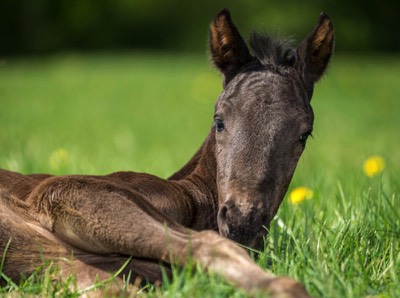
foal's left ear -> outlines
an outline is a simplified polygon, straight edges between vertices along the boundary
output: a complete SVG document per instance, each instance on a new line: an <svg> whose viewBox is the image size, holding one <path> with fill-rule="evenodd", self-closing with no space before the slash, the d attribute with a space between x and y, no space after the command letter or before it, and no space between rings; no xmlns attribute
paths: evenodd
<svg viewBox="0 0 400 298"><path fill-rule="evenodd" d="M300 61L298 61L297 66L300 70L305 78L309 83L313 83L319 80L327 68L329 61L333 51L334 41L334 34L333 25L328 15L321 13L317 24L310 35L301 43L297 50L297 55Z"/></svg>
<svg viewBox="0 0 400 298"><path fill-rule="evenodd" d="M227 9L223 9L214 19L210 24L209 45L213 63L225 76L224 85L225 85L235 76L242 66L254 59L251 55L247 46L231 19L230 13Z"/></svg>

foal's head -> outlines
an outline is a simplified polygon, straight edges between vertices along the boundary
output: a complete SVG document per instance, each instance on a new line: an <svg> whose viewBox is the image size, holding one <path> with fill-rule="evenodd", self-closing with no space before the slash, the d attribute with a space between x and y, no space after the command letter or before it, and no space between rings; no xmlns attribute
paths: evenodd
<svg viewBox="0 0 400 298"><path fill-rule="evenodd" d="M216 104L214 124L215 128L217 171L217 180L219 199L218 226L221 234L240 243L252 247L259 247L266 232L264 226L269 226L286 192L298 161L305 147L307 139L313 130L313 111L310 105L314 84L323 75L332 53L334 38L332 23L327 15L321 14L316 26L309 36L295 49L288 47L285 41L273 39L269 37L255 34L250 39L252 54L232 21L228 10L223 10L215 17L210 27L210 47L213 63L224 75L224 89Z"/></svg>

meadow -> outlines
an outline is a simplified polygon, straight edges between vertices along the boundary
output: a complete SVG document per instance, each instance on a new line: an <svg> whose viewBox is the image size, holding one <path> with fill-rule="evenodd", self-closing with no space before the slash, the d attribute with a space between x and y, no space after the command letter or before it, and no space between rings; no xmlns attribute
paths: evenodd
<svg viewBox="0 0 400 298"><path fill-rule="evenodd" d="M251 252L259 265L275 274L290 276L302 282L313 297L400 297L400 87L399 82L400 56L354 56L338 55L333 58L327 75L316 86L312 102L315 114L314 132L299 163L287 195L272 225L263 252ZM46 57L0 60L0 168L26 173L81 174L103 174L123 170L133 170L168 177L188 160L201 144L210 129L213 117L213 105L221 89L221 78L208 62L205 55L147 53L63 54ZM175 278L159 287L149 285L138 294L150 297L246 297L245 293L233 288L216 276L197 270L175 268ZM77 297L80 293L63 285L51 283L46 274L42 280L34 276L19 285L10 283L0 289L0 294L13 293L19 295L63 296ZM383 158L386 167L371 178L362 171L365 159L376 155ZM297 204L290 203L289 195L296 187L306 187L312 191L312 197Z"/></svg>

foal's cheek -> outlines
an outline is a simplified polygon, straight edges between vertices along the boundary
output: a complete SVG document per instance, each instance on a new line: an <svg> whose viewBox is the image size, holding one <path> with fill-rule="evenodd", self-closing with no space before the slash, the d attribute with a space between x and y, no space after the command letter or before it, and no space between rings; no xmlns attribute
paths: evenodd
<svg viewBox="0 0 400 298"><path fill-rule="evenodd" d="M296 165L299 160L305 149L305 145L301 144L300 142L296 142L293 147L294 160Z"/></svg>
<svg viewBox="0 0 400 298"><path fill-rule="evenodd" d="M217 148L217 161L216 159L217 167L217 184L219 201L222 202L225 200L226 194L228 191L227 175L228 171L226 159L224 157L225 153L223 149L218 149L218 146Z"/></svg>
<svg viewBox="0 0 400 298"><path fill-rule="evenodd" d="M286 172L286 177L284 177L283 181L287 181L286 182L287 187L288 187L294 174L296 168L298 164L299 160L301 156L304 151L304 146L300 145L296 145L294 149L293 158L291 158L289 163L287 164L285 172Z"/></svg>

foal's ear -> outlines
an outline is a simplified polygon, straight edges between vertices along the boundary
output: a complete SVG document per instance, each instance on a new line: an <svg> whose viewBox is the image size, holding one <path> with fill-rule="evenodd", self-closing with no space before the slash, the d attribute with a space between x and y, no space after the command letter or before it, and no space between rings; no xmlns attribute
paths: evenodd
<svg viewBox="0 0 400 298"><path fill-rule="evenodd" d="M233 23L231 18L230 13L227 9L223 9L214 19L210 24L209 45L213 63L225 76L224 85L225 85L230 81L243 65L254 59L249 52L249 50L239 32Z"/></svg>
<svg viewBox="0 0 400 298"><path fill-rule="evenodd" d="M297 66L300 70L307 81L311 83L318 81L326 70L328 64L333 51L334 41L334 34L333 25L328 15L321 13L317 24L312 32L300 45L297 50L297 55L300 60Z"/></svg>

